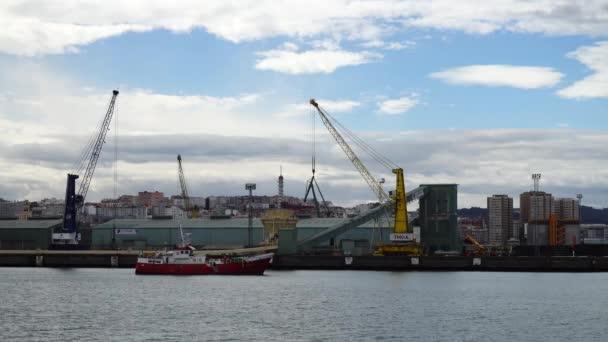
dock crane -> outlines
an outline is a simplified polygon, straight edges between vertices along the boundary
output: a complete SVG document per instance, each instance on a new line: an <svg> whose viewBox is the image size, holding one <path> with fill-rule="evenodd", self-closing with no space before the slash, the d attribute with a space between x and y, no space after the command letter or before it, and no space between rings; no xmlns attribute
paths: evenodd
<svg viewBox="0 0 608 342"><path fill-rule="evenodd" d="M413 239L413 234L409 232L407 213L407 204L404 182L404 170L398 166L372 148L332 117L312 98L310 104L315 107L323 123L366 182L379 201L380 205L386 207L394 207L394 221L391 229L390 244L384 244L381 242L377 245L375 255L421 255L423 247ZM396 177L396 189L390 195L386 193L376 178L372 176L369 170L361 161L339 132L336 126L339 126L343 132L349 136L351 140L368 152L375 159L382 164L390 168L392 172Z"/></svg>
<svg viewBox="0 0 608 342"><path fill-rule="evenodd" d="M191 218L196 218L198 215L198 211L196 207L191 207L190 201L190 197L188 192L187 185L183 170L182 164L182 160L181 155L177 155L178 167L178 174L181 190L182 191L181 195L184 201L184 208Z"/></svg>
<svg viewBox="0 0 608 342"><path fill-rule="evenodd" d="M52 234L52 244L55 246L74 246L79 244L80 238L80 234L78 231L78 213L83 208L88 190L104 143L115 108L116 99L119 93L119 90L113 90L111 99L105 115L97 131L92 135L90 140L83 150L76 172L68 173L65 200L65 206L63 220L63 224L61 230ZM76 181L80 176L75 173L83 168L86 163L86 170L81 182L77 194L76 191Z"/></svg>

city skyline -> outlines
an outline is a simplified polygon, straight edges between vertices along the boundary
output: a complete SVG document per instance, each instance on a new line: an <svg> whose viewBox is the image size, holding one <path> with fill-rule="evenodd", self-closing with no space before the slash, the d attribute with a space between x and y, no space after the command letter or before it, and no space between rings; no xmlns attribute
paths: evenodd
<svg viewBox="0 0 608 342"><path fill-rule="evenodd" d="M504 1L499 4L439 1L432 5L399 1L359 2L292 2L289 7L260 2L235 5L210 2L204 4L131 2L128 8L123 4L90 3L86 8L67 4L31 1L2 4L0 15L9 24L0 37L0 197L8 199L63 197L66 175L104 111L113 88L120 88L117 107L119 189L132 193L145 188L179 194L175 158L182 153L185 172L193 195L240 195L246 182L258 183L258 193L275 194L279 167L283 167L286 194L302 197L311 174L311 130L309 99L314 98L344 124L404 169L408 191L424 183L459 183L459 207L483 206L488 195L500 193L514 197L516 207L519 194L531 189L530 173L543 173L542 188L560 198L584 194L583 204L608 208L608 164L603 151L608 141L607 97L608 25L601 2L573 3ZM317 120L317 179L326 197L343 206L374 200L372 192ZM91 185L88 200L96 201L113 196L114 122ZM386 188L393 187L393 175L360 155L375 176L387 179Z"/></svg>

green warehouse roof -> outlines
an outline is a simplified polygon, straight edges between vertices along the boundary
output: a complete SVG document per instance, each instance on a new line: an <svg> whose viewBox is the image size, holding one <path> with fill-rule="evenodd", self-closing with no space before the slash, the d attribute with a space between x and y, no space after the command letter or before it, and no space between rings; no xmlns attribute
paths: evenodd
<svg viewBox="0 0 608 342"><path fill-rule="evenodd" d="M52 220L0 220L0 229L46 229L58 225L62 224L62 219L54 219Z"/></svg>
<svg viewBox="0 0 608 342"><path fill-rule="evenodd" d="M171 220L160 220L152 219L148 220L142 219L116 219L93 227L93 229L100 229L117 227L124 228L138 228L142 229L165 228L178 228L181 221L181 225L183 229L198 228L248 228L248 218L243 219L193 219ZM261 222L257 219L253 219L253 227L262 227Z"/></svg>
<svg viewBox="0 0 608 342"><path fill-rule="evenodd" d="M179 220L131 219L116 219L93 227L93 229L110 229L114 227L123 228L128 228L151 229L157 228L161 229L166 228L178 228L181 220L181 227L185 229L198 228L248 228L248 218L231 218L229 219L185 219ZM328 228L340 223L345 220L341 218L312 218L308 219L300 219L297 223L297 228ZM263 226L260 220L256 218L253 221L253 228L262 228ZM361 227L369 228L374 227L373 220L361 225Z"/></svg>

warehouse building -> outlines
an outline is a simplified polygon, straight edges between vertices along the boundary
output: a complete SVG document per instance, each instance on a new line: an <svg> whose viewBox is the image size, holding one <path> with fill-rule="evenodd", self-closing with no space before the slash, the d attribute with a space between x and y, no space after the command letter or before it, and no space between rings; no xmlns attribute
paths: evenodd
<svg viewBox="0 0 608 342"><path fill-rule="evenodd" d="M0 220L0 249L48 249L51 242L52 231L61 227L62 223L61 219L53 220Z"/></svg>
<svg viewBox="0 0 608 342"><path fill-rule="evenodd" d="M129 249L138 249L172 247L181 241L179 230L180 223L184 233L190 235L192 245L200 249L223 249L243 247L248 243L248 218L223 218L217 219L149 220L135 220L117 219L93 227L91 247L101 249L114 248ZM389 230L385 227L380 234L380 229L376 228L372 221L342 234L332 241L328 241L323 245L333 245L352 253L359 253L368 252L372 246L379 242L381 235L384 242L388 244ZM320 232L343 221L339 218L313 218L299 220L296 227L299 240ZM256 246L264 241L264 228L260 219L253 219L253 242Z"/></svg>

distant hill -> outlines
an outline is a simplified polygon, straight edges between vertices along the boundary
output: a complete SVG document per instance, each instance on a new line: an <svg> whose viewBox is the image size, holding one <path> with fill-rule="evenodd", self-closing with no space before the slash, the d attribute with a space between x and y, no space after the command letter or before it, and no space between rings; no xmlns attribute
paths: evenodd
<svg viewBox="0 0 608 342"><path fill-rule="evenodd" d="M586 206L581 206L581 214L583 223L601 223L608 224L608 208L598 209Z"/></svg>
<svg viewBox="0 0 608 342"><path fill-rule="evenodd" d="M468 217L472 218L483 217L487 217L487 209L485 208L476 207L472 207L470 208L466 208L458 209L458 216L461 217Z"/></svg>
<svg viewBox="0 0 608 342"><path fill-rule="evenodd" d="M591 207L585 206L581 206L582 223L590 224L591 223L601 223L608 224L608 208L598 209ZM470 208L466 208L458 209L458 217L470 217L472 218L481 217L487 218L487 208L472 207ZM514 208L514 219L519 219L519 208Z"/></svg>

